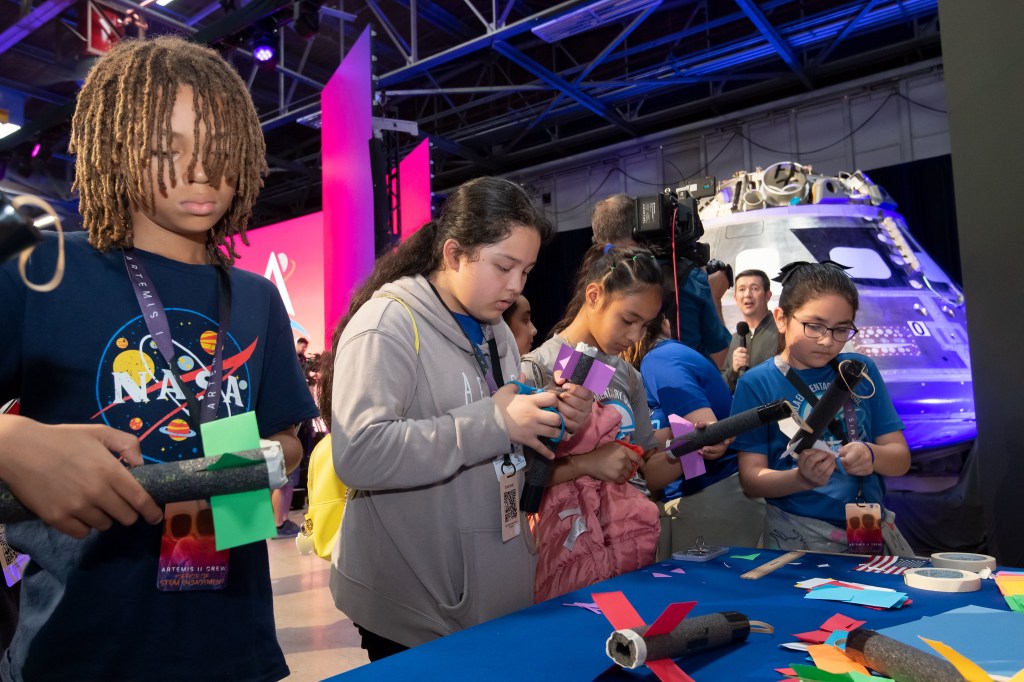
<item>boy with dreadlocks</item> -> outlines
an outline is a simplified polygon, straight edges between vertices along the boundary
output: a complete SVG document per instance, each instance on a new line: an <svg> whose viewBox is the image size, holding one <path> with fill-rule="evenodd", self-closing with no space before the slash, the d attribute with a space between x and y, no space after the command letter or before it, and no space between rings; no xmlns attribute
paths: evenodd
<svg viewBox="0 0 1024 682"><path fill-rule="evenodd" d="M233 269L235 236L242 238L266 167L264 143L254 106L238 73L214 51L173 37L116 44L92 69L78 97L69 147L77 156L76 181L86 233L67 237L64 282L50 295L28 290L13 266L0 268L0 401L19 397L23 416L0 421L0 476L41 520L7 527L9 543L32 556L23 584L19 627L0 665L1 679L147 680L216 679L279 680L289 672L276 639L266 544L255 543L231 549L222 559L227 578L205 589L173 591L167 581L158 584L162 539L161 512L110 452L128 461L171 461L202 456L200 423L255 410L260 436L281 442L289 470L298 463L302 450L293 427L318 414L294 358L289 320L275 287L266 279ZM168 537L197 537L209 532L208 518L165 512ZM31 255L29 279L54 268L56 240L47 240Z"/></svg>

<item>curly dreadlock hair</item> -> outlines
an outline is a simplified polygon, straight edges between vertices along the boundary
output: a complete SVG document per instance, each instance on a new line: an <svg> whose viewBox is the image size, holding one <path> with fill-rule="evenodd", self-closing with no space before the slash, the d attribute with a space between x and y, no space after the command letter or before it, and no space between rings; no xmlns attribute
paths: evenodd
<svg viewBox="0 0 1024 682"><path fill-rule="evenodd" d="M178 87L192 87L195 118L194 136L199 141L200 121L208 133L202 146L196 144L185 176L192 177L201 152L205 171L213 184L229 179L235 183L235 194L230 208L209 233L206 247L212 263L231 265L238 256L232 241L237 234L247 246L245 231L267 167L265 143L253 102L238 72L214 50L177 37L165 36L144 40L125 40L116 45L92 68L78 96L68 149L77 156L75 188L81 193L80 211L92 245L101 251L134 246L129 209L133 204L145 211L153 210L156 189L165 190L164 171L167 165L171 182L175 181L174 167L164 155L154 154L154 147L170 145L170 123ZM158 157L155 173L151 170L154 155Z"/></svg>

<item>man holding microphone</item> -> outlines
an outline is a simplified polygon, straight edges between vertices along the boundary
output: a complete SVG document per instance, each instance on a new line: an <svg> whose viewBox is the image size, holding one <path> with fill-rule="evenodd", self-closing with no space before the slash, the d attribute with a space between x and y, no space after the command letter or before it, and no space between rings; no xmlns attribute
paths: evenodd
<svg viewBox="0 0 1024 682"><path fill-rule="evenodd" d="M737 324L737 332L733 334L721 372L731 392L735 391L737 381L746 370L777 354L779 340L778 331L767 305L771 295L768 276L762 270L751 269L739 273L735 278L734 299L744 320Z"/></svg>

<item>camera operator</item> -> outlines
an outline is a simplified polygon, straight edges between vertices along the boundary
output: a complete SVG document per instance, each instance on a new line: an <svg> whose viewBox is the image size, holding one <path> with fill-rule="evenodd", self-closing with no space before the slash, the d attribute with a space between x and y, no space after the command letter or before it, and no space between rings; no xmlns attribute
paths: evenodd
<svg viewBox="0 0 1024 682"><path fill-rule="evenodd" d="M662 263L665 274L666 303L665 314L669 319L678 340L706 356L719 367L724 363L731 337L722 320L721 298L731 285L731 268L720 261L712 261L707 258L706 245L697 243L696 239L704 233L693 205L691 233L677 240L675 274L671 263L673 231L667 230L654 239L644 238L644 230L636 229L639 223L637 202L650 198L634 199L627 194L619 193L603 199L594 208L592 219L595 243L637 243L642 241L667 261ZM678 297L678 319L682 328L676 331L676 301Z"/></svg>

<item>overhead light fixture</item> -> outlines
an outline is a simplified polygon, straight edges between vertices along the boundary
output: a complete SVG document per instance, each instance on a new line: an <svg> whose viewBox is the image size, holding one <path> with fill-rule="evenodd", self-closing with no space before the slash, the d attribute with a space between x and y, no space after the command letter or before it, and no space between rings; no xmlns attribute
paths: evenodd
<svg viewBox="0 0 1024 682"><path fill-rule="evenodd" d="M276 67L278 60L277 50L275 46L277 39L275 35L267 33L259 33L252 39L252 55L259 67L270 70Z"/></svg>
<svg viewBox="0 0 1024 682"><path fill-rule="evenodd" d="M663 0L599 0L539 25L531 29L536 36L549 43L554 43L580 33L618 20L646 9L659 6Z"/></svg>
<svg viewBox="0 0 1024 682"><path fill-rule="evenodd" d="M263 63L271 61L275 58L276 52L273 47L266 45L258 45L253 52L254 58L259 62Z"/></svg>

